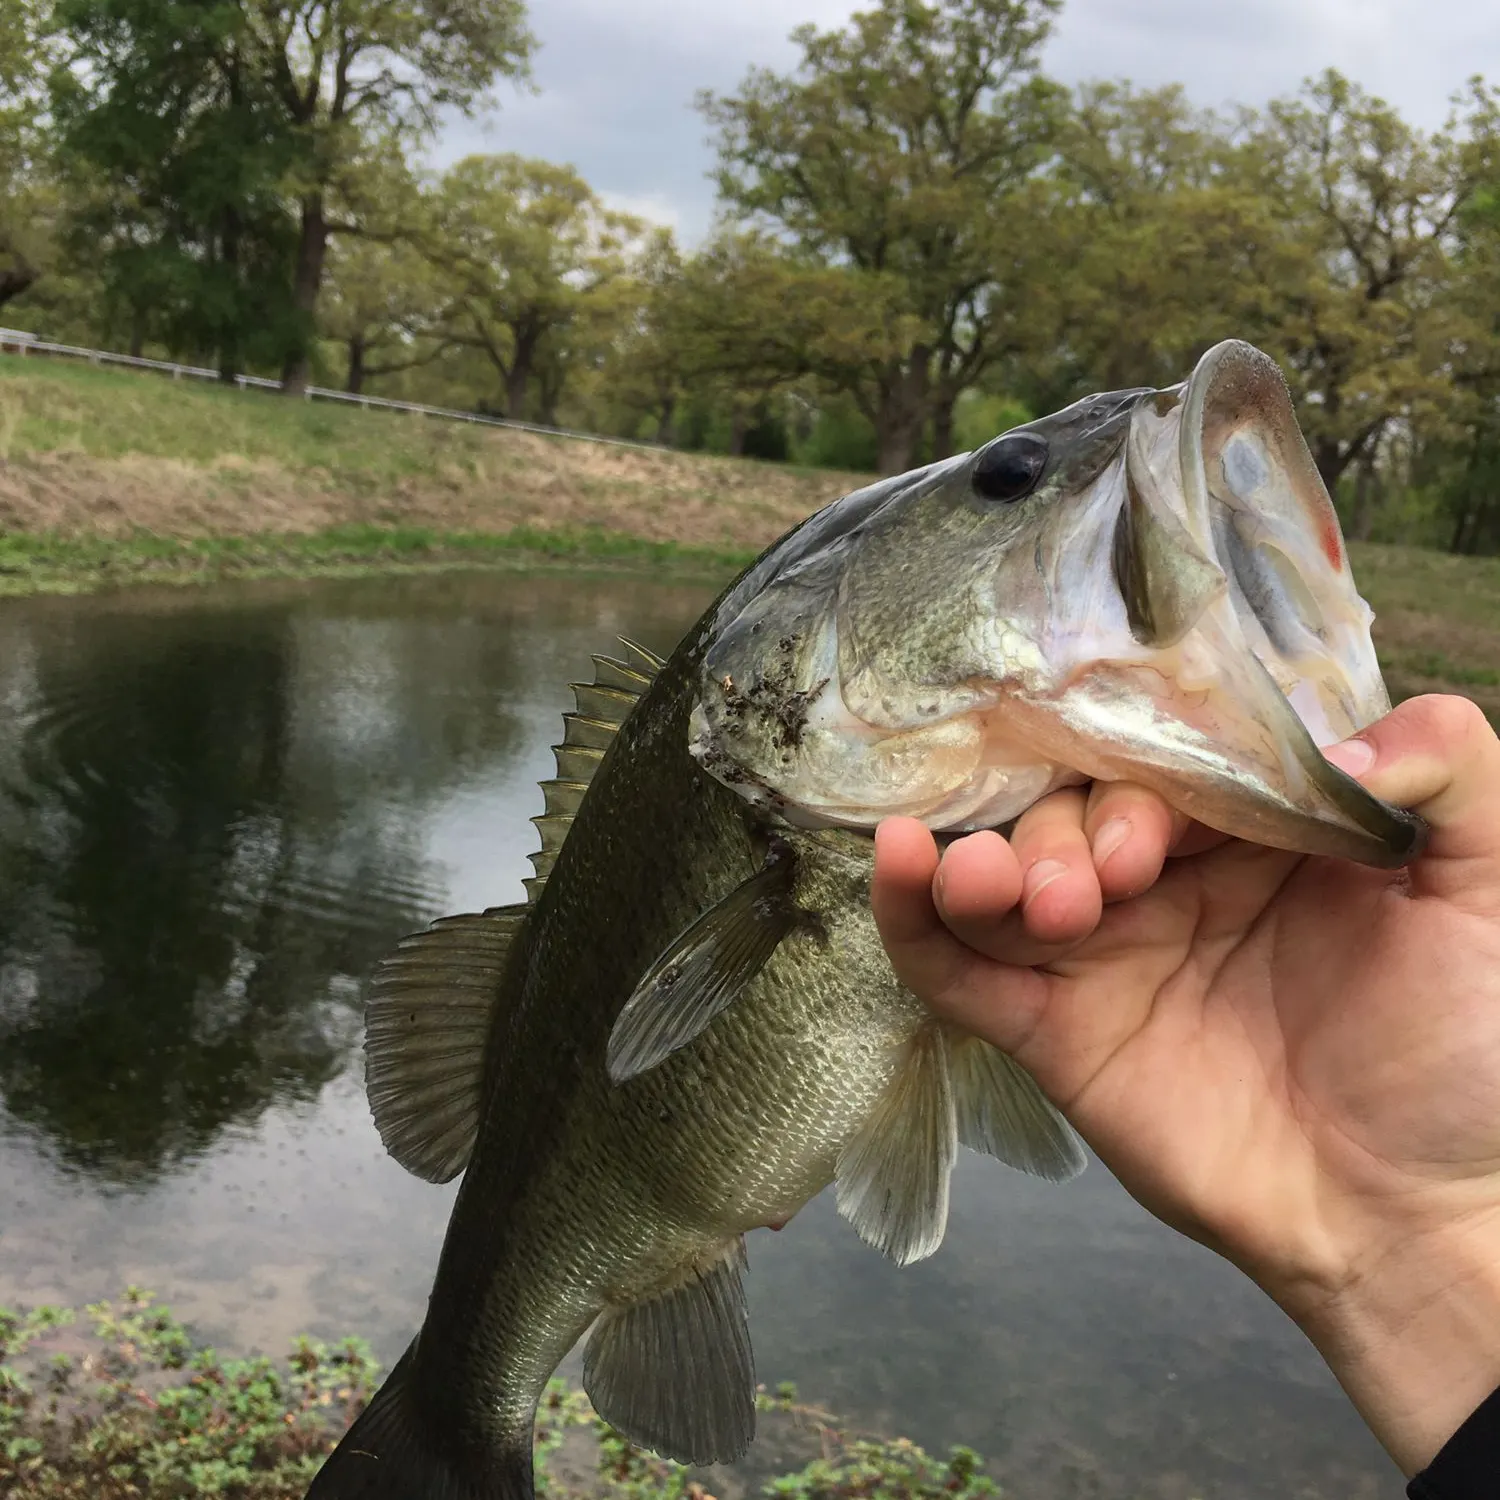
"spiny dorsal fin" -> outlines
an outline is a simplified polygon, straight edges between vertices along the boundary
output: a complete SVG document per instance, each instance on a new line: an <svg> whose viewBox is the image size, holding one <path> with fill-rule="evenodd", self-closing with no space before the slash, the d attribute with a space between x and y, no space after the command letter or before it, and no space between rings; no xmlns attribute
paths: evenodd
<svg viewBox="0 0 1500 1500"><path fill-rule="evenodd" d="M535 819L543 848L532 856L536 874L525 881L528 903L443 920L404 941L374 972L366 1012L366 1090L379 1133L389 1153L412 1173L432 1182L447 1182L466 1167L477 1133L486 1040L510 949L543 888L593 776L618 729L663 662L645 648L622 638L625 661L596 656L596 682L574 685L578 712L566 716L565 744L555 747L558 776L542 783L546 810Z"/></svg>
<svg viewBox="0 0 1500 1500"><path fill-rule="evenodd" d="M415 1175L431 1182L447 1182L466 1167L477 1134L485 1043L511 945L523 927L528 907L518 905L439 920L424 932L408 937L375 969L366 1010L366 1089L375 1122L389 1154Z"/></svg>
<svg viewBox="0 0 1500 1500"><path fill-rule="evenodd" d="M544 813L532 819L541 834L542 848L531 856L535 875L525 880L529 904L536 904L593 776L620 727L664 663L653 651L621 636L625 660L595 655L596 676L592 684L574 683L575 711L564 715L565 731L563 744L553 747L557 765L557 778L540 783L546 800Z"/></svg>

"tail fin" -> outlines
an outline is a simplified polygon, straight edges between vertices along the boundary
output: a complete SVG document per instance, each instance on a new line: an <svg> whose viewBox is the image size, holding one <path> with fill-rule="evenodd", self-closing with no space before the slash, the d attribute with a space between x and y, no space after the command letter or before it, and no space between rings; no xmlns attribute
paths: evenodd
<svg viewBox="0 0 1500 1500"><path fill-rule="evenodd" d="M534 1500L530 1440L513 1451L491 1450L480 1468L460 1449L445 1454L420 1431L410 1394L415 1343L401 1357L364 1412L354 1422L312 1481L305 1500Z"/></svg>

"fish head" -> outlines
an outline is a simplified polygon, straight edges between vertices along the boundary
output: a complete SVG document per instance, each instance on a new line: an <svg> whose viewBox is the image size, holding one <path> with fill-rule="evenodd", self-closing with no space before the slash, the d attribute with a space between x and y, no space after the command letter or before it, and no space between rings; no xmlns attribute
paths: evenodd
<svg viewBox="0 0 1500 1500"><path fill-rule="evenodd" d="M1371 640L1372 611L1356 590L1335 512L1298 426L1279 367L1250 344L1230 340L1208 351L1182 385L1098 394L999 436L978 450L873 485L835 502L778 543L729 590L705 623L691 750L710 775L793 824L869 829L888 814L913 815L941 833L1004 825L1053 788L1087 780L1130 780L1155 789L1176 809L1223 832L1279 847L1392 867L1412 857L1421 821L1372 797L1319 753L1379 718L1390 706Z"/></svg>

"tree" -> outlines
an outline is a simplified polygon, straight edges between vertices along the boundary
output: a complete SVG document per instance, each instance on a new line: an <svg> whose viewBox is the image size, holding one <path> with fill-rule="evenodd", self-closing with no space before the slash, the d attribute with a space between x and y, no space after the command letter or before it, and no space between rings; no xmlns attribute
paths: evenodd
<svg viewBox="0 0 1500 1500"><path fill-rule="evenodd" d="M1500 161L1500 115L1476 89L1472 96L1464 149L1476 184L1455 220L1456 242L1442 299L1450 318L1448 354L1453 375L1453 399L1445 411L1446 421L1409 434L1410 478L1436 494L1447 532L1441 538L1452 552L1493 553L1500 550Z"/></svg>
<svg viewBox="0 0 1500 1500"><path fill-rule="evenodd" d="M360 233L337 236L329 248L326 289L318 310L319 336L342 344L345 354L345 389L357 395L367 380L416 368L440 358L449 345L440 328L444 309L453 294L452 285L422 247L432 238L433 205L401 155L397 141L388 140L353 164L344 184L344 197L359 217Z"/></svg>
<svg viewBox="0 0 1500 1500"><path fill-rule="evenodd" d="M327 289L318 315L321 336L342 345L345 353L345 389L352 394L362 393L366 381L421 366L441 356L447 345L439 324L447 292L430 261L408 243L363 237L341 238L330 253Z"/></svg>
<svg viewBox="0 0 1500 1500"><path fill-rule="evenodd" d="M1331 70L1307 86L1297 100L1273 103L1250 142L1261 192L1299 254L1297 269L1283 281L1273 350L1285 363L1318 468L1331 491L1352 466L1367 457L1390 422L1436 418L1451 392L1441 300L1458 214L1475 185L1472 161L1453 131L1425 134L1406 124L1392 108ZM1472 105L1481 114L1490 107L1481 88Z"/></svg>
<svg viewBox="0 0 1500 1500"><path fill-rule="evenodd" d="M39 279L49 258L57 198L47 159L45 79L52 39L34 0L0 0L0 306L23 294Z"/></svg>
<svg viewBox="0 0 1500 1500"><path fill-rule="evenodd" d="M116 316L123 312L136 348L149 333L176 347L215 352L224 378L233 378L249 359L277 359L291 334L290 259L292 225L281 190L298 157L298 144L248 56L238 0L58 0L57 15L72 50L52 78L51 100L58 131L58 156L76 197L69 230L74 247L87 246L101 265L107 305Z"/></svg>
<svg viewBox="0 0 1500 1500"><path fill-rule="evenodd" d="M337 226L329 208L369 140L393 135L407 141L430 133L442 109L468 110L498 78L524 76L533 42L524 24L524 0L240 0L264 78L302 140L299 175L294 185L299 219L292 294L303 332L286 357L282 378L287 390L298 391L307 383L309 351L331 234Z"/></svg>
<svg viewBox="0 0 1500 1500"><path fill-rule="evenodd" d="M752 413L764 409L770 396L779 389L808 378L842 391L871 391L891 367L913 359L924 338L923 324L906 310L905 286L897 276L835 265L755 231L724 230L688 262L667 312L667 325L686 380L697 386L715 384L730 413L730 452L740 453Z"/></svg>
<svg viewBox="0 0 1500 1500"><path fill-rule="evenodd" d="M427 251L452 279L456 289L443 324L446 337L482 352L502 381L505 414L519 420L528 410L528 393L550 340L552 344L627 271L633 248L646 227L636 218L607 209L573 168L507 154L471 156L452 167L437 187L435 226Z"/></svg>
<svg viewBox="0 0 1500 1500"><path fill-rule="evenodd" d="M700 96L700 106L719 131L719 190L725 206L742 220L764 222L821 263L882 281L880 296L899 288L901 313L917 331L876 368L862 367L847 386L880 433L880 467L888 473L908 466L927 422L935 420L941 444L947 441L956 396L1002 355L1007 302L1003 253L1007 206L1039 166L1055 129L1059 92L1037 76L1037 59L1060 0L881 0L840 31L820 32L807 25L792 34L802 51L802 65L792 77L753 68L735 97Z"/></svg>
<svg viewBox="0 0 1500 1500"><path fill-rule="evenodd" d="M630 414L633 432L643 416L653 421L655 441L668 445L675 444L677 412L688 373L678 311L683 287L683 260L671 229L660 227L649 231L628 285L633 297L605 359L602 375L609 388L609 405L613 411Z"/></svg>

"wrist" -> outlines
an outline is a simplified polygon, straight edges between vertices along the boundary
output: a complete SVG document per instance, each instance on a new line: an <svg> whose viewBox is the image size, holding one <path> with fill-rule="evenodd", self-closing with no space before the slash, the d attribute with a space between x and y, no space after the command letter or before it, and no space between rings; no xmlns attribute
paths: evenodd
<svg viewBox="0 0 1500 1500"><path fill-rule="evenodd" d="M1354 1258L1336 1282L1318 1289L1305 1284L1276 1298L1317 1348L1376 1436L1408 1477L1422 1470L1483 1400L1500 1387L1500 1209L1457 1215L1435 1228L1415 1229L1405 1225L1367 1237L1368 1250Z"/></svg>

